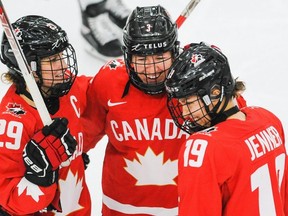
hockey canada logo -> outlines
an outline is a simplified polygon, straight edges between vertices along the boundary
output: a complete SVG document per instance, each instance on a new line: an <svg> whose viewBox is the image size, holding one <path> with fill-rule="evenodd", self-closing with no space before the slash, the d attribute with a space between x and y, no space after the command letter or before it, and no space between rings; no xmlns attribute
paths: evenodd
<svg viewBox="0 0 288 216"><path fill-rule="evenodd" d="M12 103L8 103L6 107L7 109L5 113L10 114L19 118L21 118L21 115L25 115L26 113L26 111L22 108L20 104Z"/></svg>
<svg viewBox="0 0 288 216"><path fill-rule="evenodd" d="M19 28L15 28L14 31L15 35L18 40L22 40L22 32Z"/></svg>
<svg viewBox="0 0 288 216"><path fill-rule="evenodd" d="M194 53L192 56L190 61L194 64L194 67L196 67L201 64L201 63L205 61L205 60L201 54Z"/></svg>

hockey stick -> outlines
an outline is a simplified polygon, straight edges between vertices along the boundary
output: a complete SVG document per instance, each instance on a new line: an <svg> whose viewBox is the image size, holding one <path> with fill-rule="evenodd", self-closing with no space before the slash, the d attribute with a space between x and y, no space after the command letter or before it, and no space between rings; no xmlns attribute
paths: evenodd
<svg viewBox="0 0 288 216"><path fill-rule="evenodd" d="M177 17L176 23L178 27L178 30L184 22L189 16L191 13L195 8L200 1L201 0L191 0L185 8L181 13L178 18Z"/></svg>
<svg viewBox="0 0 288 216"><path fill-rule="evenodd" d="M44 125L48 125L52 123L52 120L43 99L39 89L37 85L32 72L30 69L28 64L15 33L6 13L3 5L2 0L0 0L0 18L2 25L4 31L14 54L17 62L22 73L27 86L32 97L35 105L42 121Z"/></svg>

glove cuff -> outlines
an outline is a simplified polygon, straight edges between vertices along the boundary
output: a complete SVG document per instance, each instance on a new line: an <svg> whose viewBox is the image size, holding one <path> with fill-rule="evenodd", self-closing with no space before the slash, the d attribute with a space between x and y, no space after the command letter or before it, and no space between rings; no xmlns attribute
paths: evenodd
<svg viewBox="0 0 288 216"><path fill-rule="evenodd" d="M58 168L57 170L48 172L44 177L40 177L35 175L32 173L30 173L26 172L24 176L30 182L40 186L47 187L51 186L53 184L57 181L58 181Z"/></svg>

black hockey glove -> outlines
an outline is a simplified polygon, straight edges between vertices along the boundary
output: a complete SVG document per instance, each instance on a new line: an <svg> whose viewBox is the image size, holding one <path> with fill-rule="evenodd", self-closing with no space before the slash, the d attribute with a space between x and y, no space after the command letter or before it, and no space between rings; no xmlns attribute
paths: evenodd
<svg viewBox="0 0 288 216"><path fill-rule="evenodd" d="M43 186L49 186L58 180L58 168L60 164L70 158L74 152L76 148L77 143L70 133L68 127L67 129L68 121L66 118L55 118L52 123L48 126L44 126L40 131L35 134L32 138L26 145L24 149L23 156L24 161L26 168L25 178L31 182L38 185Z"/></svg>

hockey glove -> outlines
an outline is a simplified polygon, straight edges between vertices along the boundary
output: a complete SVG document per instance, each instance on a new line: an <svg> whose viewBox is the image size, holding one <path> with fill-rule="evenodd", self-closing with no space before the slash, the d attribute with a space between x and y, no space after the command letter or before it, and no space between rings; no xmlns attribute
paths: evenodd
<svg viewBox="0 0 288 216"><path fill-rule="evenodd" d="M58 178L58 168L60 164L70 158L74 152L76 148L77 143L70 133L68 127L67 129L68 121L66 118L56 118L49 126L45 126L38 132L31 139L24 148L23 157L26 168L25 178L31 182L38 185L43 186L49 186L56 182Z"/></svg>

